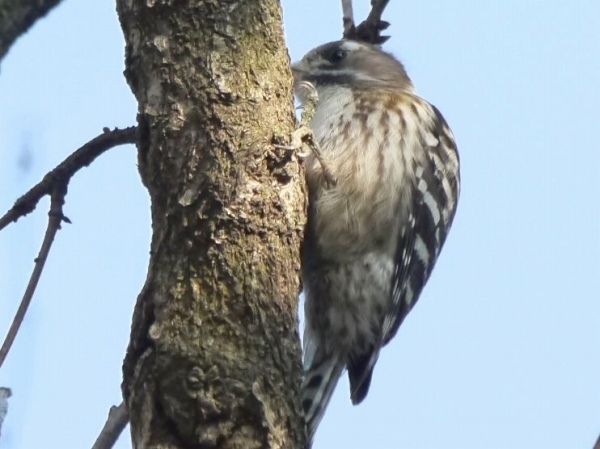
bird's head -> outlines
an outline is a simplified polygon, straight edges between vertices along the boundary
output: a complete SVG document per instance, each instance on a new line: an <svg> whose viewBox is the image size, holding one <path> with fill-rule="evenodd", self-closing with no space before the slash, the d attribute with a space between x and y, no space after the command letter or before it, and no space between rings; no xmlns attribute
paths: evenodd
<svg viewBox="0 0 600 449"><path fill-rule="evenodd" d="M292 70L296 87L309 83L320 93L323 89L340 86L355 89L385 88L412 91L413 85L402 64L390 54L373 45L349 40L341 40L322 45L310 51L298 62L292 65Z"/></svg>

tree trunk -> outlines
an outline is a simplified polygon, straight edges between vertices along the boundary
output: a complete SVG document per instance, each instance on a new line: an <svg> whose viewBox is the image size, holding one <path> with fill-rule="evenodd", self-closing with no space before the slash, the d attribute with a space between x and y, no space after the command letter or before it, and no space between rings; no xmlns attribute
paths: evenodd
<svg viewBox="0 0 600 449"><path fill-rule="evenodd" d="M280 7L277 0L218 1L214 0L118 0L118 10L126 40L126 77L139 103L139 170L151 196L153 236L148 276L134 310L131 340L124 363L123 392L129 411L135 448L303 448L305 436L299 398L301 370L297 310L299 287L299 249L304 221L304 186L296 154L273 146L288 141L294 125L289 61L283 39Z"/></svg>

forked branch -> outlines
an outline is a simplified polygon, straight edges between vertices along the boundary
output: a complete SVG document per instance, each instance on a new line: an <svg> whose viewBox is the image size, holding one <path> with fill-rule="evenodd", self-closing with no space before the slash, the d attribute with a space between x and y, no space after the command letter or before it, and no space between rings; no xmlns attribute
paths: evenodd
<svg viewBox="0 0 600 449"><path fill-rule="evenodd" d="M25 316L36 288L56 234L60 228L62 222L71 222L63 213L63 207L70 179L78 170L90 164L98 156L114 146L135 142L136 134L136 127L131 127L126 129L110 131L106 128L104 133L92 140L72 154L44 177L44 179L16 201L15 205L0 219L0 230L12 222L34 210L41 198L46 195L50 195L51 201L47 229L28 284L10 328L0 350L0 367L2 366L10 350Z"/></svg>
<svg viewBox="0 0 600 449"><path fill-rule="evenodd" d="M135 143L137 127L130 127L123 129L115 129L111 131L106 127L103 133L93 139L77 150L51 171L45 175L41 181L16 201L12 208L0 218L0 231L9 224L32 212L41 198L50 194L57 185L68 185L72 176L82 168L89 165L100 155L111 148L119 145Z"/></svg>
<svg viewBox="0 0 600 449"><path fill-rule="evenodd" d="M376 45L380 45L387 41L390 36L382 36L381 32L389 27L390 23L381 19L389 0L371 0L371 10L366 20L355 26L353 15L352 0L342 0L343 19L344 29L343 38L353 40L365 42Z"/></svg>

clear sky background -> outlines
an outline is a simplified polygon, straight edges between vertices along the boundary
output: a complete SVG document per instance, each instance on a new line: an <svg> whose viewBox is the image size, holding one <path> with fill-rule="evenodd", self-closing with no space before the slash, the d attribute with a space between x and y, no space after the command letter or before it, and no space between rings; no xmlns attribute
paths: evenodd
<svg viewBox="0 0 600 449"><path fill-rule="evenodd" d="M556 1L510 0L505 2L392 0L385 16L392 24L386 48L402 59L420 94L439 107L454 130L462 161L462 195L454 225L436 269L419 302L391 344L381 354L368 398L358 407L351 407L347 381L342 379L316 437L314 449L495 448L520 449L591 448L600 431L600 7L598 0ZM120 402L121 365L128 339L133 306L146 276L150 234L149 198L138 177L134 146L115 148L78 174L70 184L65 213L73 221L59 233L23 327L0 374L0 385L14 389L0 445L6 449L89 448L105 421L109 407ZM17 42L0 67L0 214L71 152L102 131L103 127L135 125L136 103L122 75L124 43L112 1L68 0ZM36 212L0 232L0 330L2 339L20 300L46 227L48 202L42 202ZM299 59L308 49L341 36L340 4L337 0L284 0L285 30L292 60ZM369 0L354 0L357 18L365 18ZM116 447L130 449L129 435L125 432Z"/></svg>

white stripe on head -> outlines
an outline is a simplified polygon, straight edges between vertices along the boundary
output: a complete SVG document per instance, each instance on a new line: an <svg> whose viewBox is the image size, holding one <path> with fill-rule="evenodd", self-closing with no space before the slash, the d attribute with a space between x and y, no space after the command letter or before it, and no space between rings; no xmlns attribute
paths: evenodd
<svg viewBox="0 0 600 449"><path fill-rule="evenodd" d="M355 41L349 40L344 40L346 41L342 41L342 43L339 48L341 48L348 51L355 51L366 48L366 46L365 45Z"/></svg>

